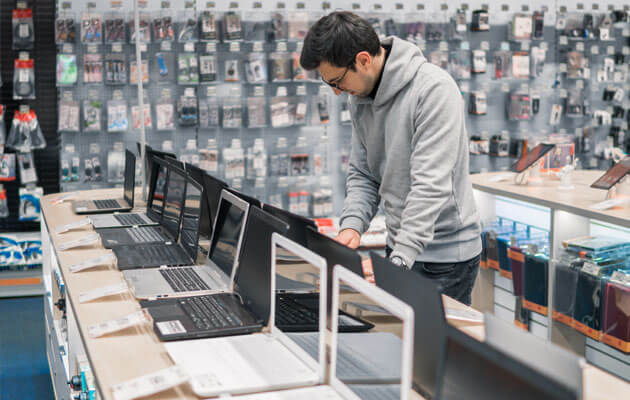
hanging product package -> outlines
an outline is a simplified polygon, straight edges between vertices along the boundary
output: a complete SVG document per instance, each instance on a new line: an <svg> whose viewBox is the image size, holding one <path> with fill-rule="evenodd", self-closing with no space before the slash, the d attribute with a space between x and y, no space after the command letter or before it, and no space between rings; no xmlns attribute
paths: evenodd
<svg viewBox="0 0 630 400"><path fill-rule="evenodd" d="M43 194L43 189L40 187L35 187L33 188L20 188L19 191L20 202L19 211L19 221L40 221L40 200Z"/></svg>
<svg viewBox="0 0 630 400"><path fill-rule="evenodd" d="M29 109L23 109L15 112L11 128L7 140L6 146L20 152L28 153L34 149L42 149L47 146L36 115L34 111Z"/></svg>
<svg viewBox="0 0 630 400"><path fill-rule="evenodd" d="M57 86L67 86L76 84L78 76L77 61L75 54L57 54Z"/></svg>
<svg viewBox="0 0 630 400"><path fill-rule="evenodd" d="M6 153L0 155L0 181L14 181L16 178L16 158L14 153Z"/></svg>
<svg viewBox="0 0 630 400"><path fill-rule="evenodd" d="M7 198L6 190L1 184L0 186L0 218L5 218L9 216L9 212Z"/></svg>
<svg viewBox="0 0 630 400"><path fill-rule="evenodd" d="M20 59L16 59L14 63L13 96L13 100L31 99L35 99L35 85L34 64L34 60L20 57Z"/></svg>
<svg viewBox="0 0 630 400"><path fill-rule="evenodd" d="M30 153L18 153L18 162L19 166L21 183L25 185L37 182L37 174L35 169L33 153L29 152Z"/></svg>
<svg viewBox="0 0 630 400"><path fill-rule="evenodd" d="M32 49L35 41L33 18L32 13L32 9L26 8L13 9L12 19L13 33L13 50L25 50Z"/></svg>
<svg viewBox="0 0 630 400"><path fill-rule="evenodd" d="M1 103L0 105L0 154L4 154L4 149L6 133L6 128L4 120L5 114L5 108Z"/></svg>

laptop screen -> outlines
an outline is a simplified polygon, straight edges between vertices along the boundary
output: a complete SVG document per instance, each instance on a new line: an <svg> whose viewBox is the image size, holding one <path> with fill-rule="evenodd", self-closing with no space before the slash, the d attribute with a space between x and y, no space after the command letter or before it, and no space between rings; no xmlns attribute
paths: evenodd
<svg viewBox="0 0 630 400"><path fill-rule="evenodd" d="M210 227L212 227L217 213L218 208L222 190L228 187L228 184L222 181L207 173L203 174L203 182L206 195L208 201L209 213L209 217ZM210 230L209 234L211 237L212 233Z"/></svg>
<svg viewBox="0 0 630 400"><path fill-rule="evenodd" d="M247 195L232 188L228 187L227 190L231 193L243 200L247 202L252 206L261 208L263 206L262 205L261 201L253 197Z"/></svg>
<svg viewBox="0 0 630 400"><path fill-rule="evenodd" d="M198 246L201 211L203 192L202 186L189 176L187 181L186 190L186 197L184 205L184 210L182 218L182 233L180 241L187 253L194 259L196 258Z"/></svg>
<svg viewBox="0 0 630 400"><path fill-rule="evenodd" d="M494 349L490 345L478 341L454 327L449 326L445 345L444 356L441 361L438 394L438 398L442 400L452 400L465 398L470 400L537 399L566 400L577 399L577 396L568 389L516 360L506 354Z"/></svg>
<svg viewBox="0 0 630 400"><path fill-rule="evenodd" d="M201 201L201 215L199 231L200 236L208 238L211 230L211 222L209 215L209 209L206 191L203 191L203 195ZM203 175L205 175L205 171L194 165L189 163L185 163L186 172L197 182L205 186Z"/></svg>
<svg viewBox="0 0 630 400"><path fill-rule="evenodd" d="M135 170L136 158L134 154L128 150L126 150L125 155L125 166L124 189L124 199L129 205L133 206L134 199L135 177Z"/></svg>
<svg viewBox="0 0 630 400"><path fill-rule="evenodd" d="M426 397L435 397L437 371L445 336L446 323L441 296L435 283L413 271L404 270L378 255L371 252L372 265L376 285L408 304L413 308L415 314L414 327L413 382L418 391Z"/></svg>
<svg viewBox="0 0 630 400"><path fill-rule="evenodd" d="M525 155L518 160L512 167L512 171L519 173L524 171L531 166L538 160L546 154L556 146L552 144L539 144Z"/></svg>
<svg viewBox="0 0 630 400"><path fill-rule="evenodd" d="M209 254L209 258L228 276L232 276L232 272L238 252L239 242L246 218L246 209L240 207L225 197L221 199L217 216L214 227L213 237Z"/></svg>
<svg viewBox="0 0 630 400"><path fill-rule="evenodd" d="M166 230L171 234L173 238L177 238L179 229L179 225L186 192L186 176L184 171L172 165L168 169L168 181L167 185L162 223Z"/></svg>
<svg viewBox="0 0 630 400"><path fill-rule="evenodd" d="M286 235L286 237L303 246L308 247L307 243L306 230L310 227L316 229L318 228L314 221L268 204L264 204L262 209L289 224L290 228Z"/></svg>
<svg viewBox="0 0 630 400"><path fill-rule="evenodd" d="M161 215L163 211L166 189L168 170L166 163L162 160L158 159L154 159L153 162L157 169L157 175L154 188L153 194L151 198L150 207L151 211L157 215Z"/></svg>

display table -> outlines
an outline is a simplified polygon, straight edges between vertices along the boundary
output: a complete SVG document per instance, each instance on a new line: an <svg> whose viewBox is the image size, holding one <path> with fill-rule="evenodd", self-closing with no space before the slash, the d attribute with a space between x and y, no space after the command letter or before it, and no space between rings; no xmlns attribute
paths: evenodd
<svg viewBox="0 0 630 400"><path fill-rule="evenodd" d="M622 352L586 336L567 326L554 320L549 314L553 308L555 265L554 261L562 251L562 242L568 239L590 235L599 235L630 239L630 205L604 210L595 210L592 206L605 200L607 191L590 188L591 184L602 175L605 171L573 171L572 176L573 190L562 190L559 180L544 176L534 184L516 185L513 179L497 181L505 172L477 174L471 176L475 198L482 220L486 222L502 217L529 225L549 232L550 246L548 277L548 316L532 313L533 318L530 329L534 334L543 337L586 357L589 362L630 380L630 355ZM473 306L489 311L506 320L513 321L514 299L511 280L504 278L497 272L490 270L481 270L473 298Z"/></svg>
<svg viewBox="0 0 630 400"><path fill-rule="evenodd" d="M70 272L69 266L108 253L100 245L64 251L59 251L60 244L83 237L93 232L90 225L59 235L55 233L55 228L84 218L73 213L70 202L52 204L59 194L46 196L42 200L42 238L44 250L44 280L46 288L45 312L47 335L47 352L55 394L58 399L70 399L72 393L67 383L70 378L79 373L77 360L85 357L95 378L96 388L100 399L113 399L111 386L173 365L163 345L157 338L150 326L132 328L96 339L90 338L87 333L88 326L127 315L140 309L138 301L128 293L81 304L78 300L80 293L123 281L122 273L113 266L102 266L76 273ZM595 368L588 368L585 372L586 399L630 398L630 385ZM197 399L187 384L150 397L156 399ZM121 190L110 189L80 192L76 199L92 199L116 196ZM472 336L483 341L483 325L459 322L457 326ZM67 318L62 318L62 314L54 305L61 298L65 298ZM445 307L456 308L467 308L453 299L444 297ZM419 395L413 393L412 398L421 399ZM63 328L67 319L67 334Z"/></svg>

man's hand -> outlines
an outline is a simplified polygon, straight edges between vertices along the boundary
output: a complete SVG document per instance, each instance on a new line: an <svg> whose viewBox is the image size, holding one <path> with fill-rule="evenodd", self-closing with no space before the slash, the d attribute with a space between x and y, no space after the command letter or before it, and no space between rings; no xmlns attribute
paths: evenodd
<svg viewBox="0 0 630 400"><path fill-rule="evenodd" d="M336 241L349 247L355 250L359 246L360 242L360 234L353 229L347 228L341 231L335 239Z"/></svg>

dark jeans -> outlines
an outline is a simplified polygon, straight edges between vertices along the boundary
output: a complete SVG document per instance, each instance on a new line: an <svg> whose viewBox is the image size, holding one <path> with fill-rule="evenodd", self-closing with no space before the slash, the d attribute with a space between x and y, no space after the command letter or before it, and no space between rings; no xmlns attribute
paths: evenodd
<svg viewBox="0 0 630 400"><path fill-rule="evenodd" d="M455 263L437 263L415 262L411 269L425 277L435 281L440 287L441 293L445 294L467 305L471 305L471 297L472 289L478 273L480 256L478 255L471 259L463 262ZM392 251L388 246L386 252L388 258Z"/></svg>

